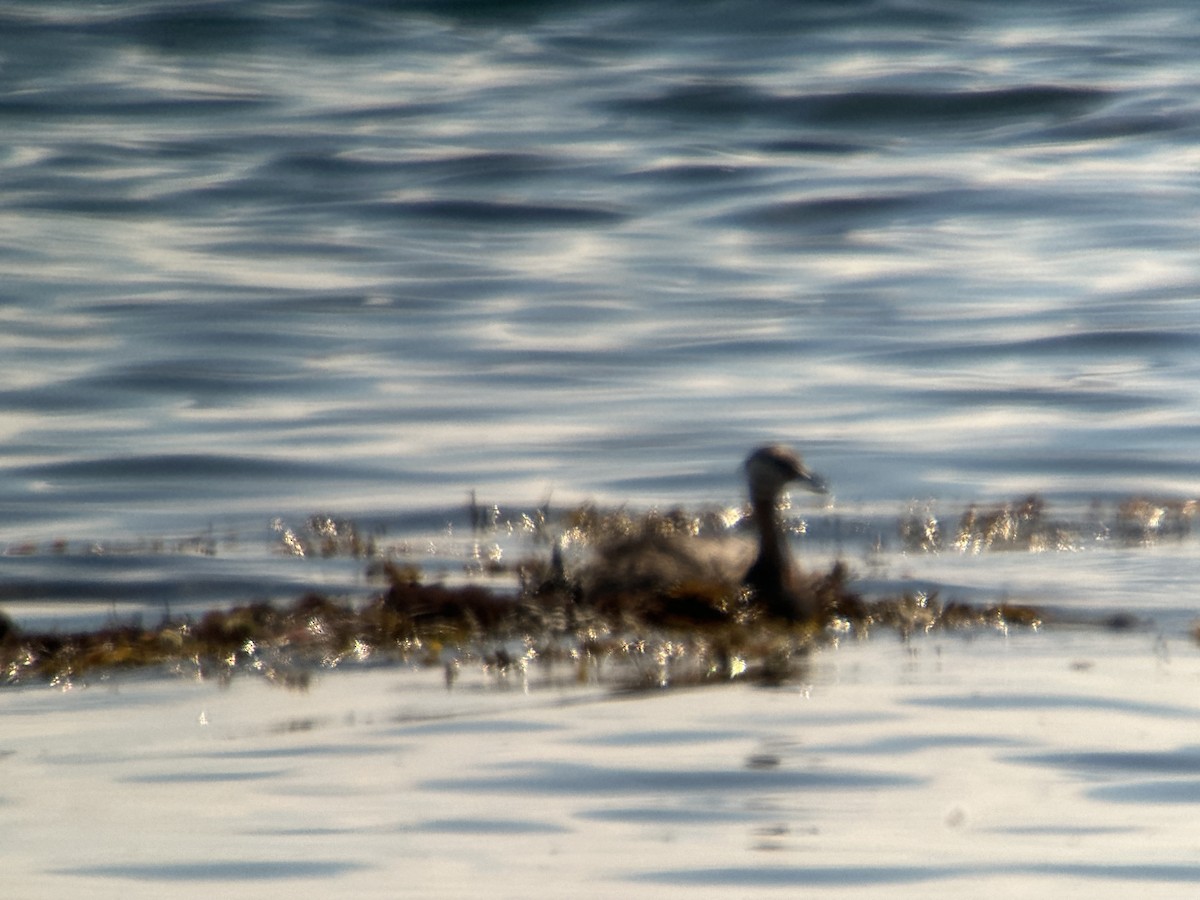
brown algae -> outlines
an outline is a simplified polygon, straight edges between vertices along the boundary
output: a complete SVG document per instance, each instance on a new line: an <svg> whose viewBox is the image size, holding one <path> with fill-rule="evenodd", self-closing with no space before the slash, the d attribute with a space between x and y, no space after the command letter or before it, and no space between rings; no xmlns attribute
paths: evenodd
<svg viewBox="0 0 1200 900"><path fill-rule="evenodd" d="M798 573L798 586L812 619L794 622L773 614L742 581L749 562L746 543L736 538L750 520L748 510L603 511L589 504L564 512L550 526L546 508L514 524L472 498L472 539L477 558L466 560L460 582L429 581L405 546L386 546L351 521L319 514L294 530L276 522L278 550L291 556L361 558L383 587L364 603L311 592L290 603L253 603L209 611L196 618L167 616L155 627L115 623L89 630L25 632L0 612L0 660L7 683L46 680L62 684L123 669L158 669L205 678L254 673L282 684L304 685L314 671L350 664L397 664L444 667L451 685L462 666L477 665L493 673L529 672L531 667L576 681L603 681L620 687L707 683L734 678L785 679L802 668L809 652L837 641L889 632L904 639L929 632L1029 630L1048 624L1133 628L1140 623L1121 614L1097 621L1069 620L1033 606L1007 603L974 605L917 591L869 599L859 594L847 564L839 561L826 571ZM930 506L915 507L897 523L902 546L909 553L1077 550L1089 542L1111 540L1127 545L1187 537L1198 508L1195 501L1134 497L1120 502L1108 518L1096 506L1081 520L1052 518L1038 494L1011 502L969 507L947 528ZM547 551L512 563L479 551L479 542L504 531L522 533Z"/></svg>
<svg viewBox="0 0 1200 900"><path fill-rule="evenodd" d="M42 680L65 685L118 670L157 668L182 675L223 679L247 672L290 686L305 686L312 672L348 664L383 663L449 667L476 664L500 673L535 662L575 681L595 681L603 674L615 687L658 686L748 678L777 681L789 676L812 649L830 641L886 629L906 636L931 630L1036 627L1043 618L1035 609L1007 606L979 608L938 602L937 597L912 596L866 601L852 590L848 570L840 563L821 576L808 576L808 589L821 614L811 623L790 623L766 614L742 586L698 578L673 584L585 590L554 563L521 563L523 587L515 592L490 589L480 584L425 583L416 567L384 563L387 590L359 605L313 593L286 605L255 603L162 622L152 627L116 624L85 631L26 633L6 619L0 620L0 661L8 684Z"/></svg>

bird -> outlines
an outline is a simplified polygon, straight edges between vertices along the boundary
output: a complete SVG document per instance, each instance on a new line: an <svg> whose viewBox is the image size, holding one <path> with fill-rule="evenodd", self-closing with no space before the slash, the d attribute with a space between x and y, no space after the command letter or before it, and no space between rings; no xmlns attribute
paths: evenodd
<svg viewBox="0 0 1200 900"><path fill-rule="evenodd" d="M789 484L799 485L815 493L827 493L825 482L806 467L799 454L791 448L780 444L760 446L749 454L744 464L753 521L758 531L758 550L755 560L745 573L743 582L751 591L755 600L767 613L791 622L811 621L819 615L818 604L812 586L805 581L791 555L779 513L780 497Z"/></svg>
<svg viewBox="0 0 1200 900"><path fill-rule="evenodd" d="M769 617L793 623L807 623L819 618L818 585L800 573L791 556L779 514L780 495L789 484L801 485L815 492L825 492L824 482L806 467L797 453L784 445L768 445L755 449L745 461L744 470L750 494L750 522L758 531L757 556L753 546L716 536L698 537L682 522L677 524L670 514L649 516L630 522L618 516L613 522L600 521L591 562L582 569L578 582L584 603L608 611L635 610L643 620L699 623L726 621L741 614L737 610L755 609ZM741 593L749 604L748 608L730 600Z"/></svg>

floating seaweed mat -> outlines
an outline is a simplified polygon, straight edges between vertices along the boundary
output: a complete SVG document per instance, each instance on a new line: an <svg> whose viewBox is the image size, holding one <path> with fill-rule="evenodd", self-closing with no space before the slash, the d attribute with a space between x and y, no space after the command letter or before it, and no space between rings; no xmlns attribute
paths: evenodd
<svg viewBox="0 0 1200 900"><path fill-rule="evenodd" d="M810 581L822 614L812 622L788 623L765 614L746 590L722 583L684 582L651 590L615 590L589 595L550 564L525 571L520 591L497 591L478 584L426 584L416 568L387 565L388 590L359 605L312 593L286 605L257 603L209 612L198 618L168 619L153 627L113 624L87 631L25 633L8 620L0 621L0 665L9 684L40 680L62 685L124 669L151 668L197 677L228 678L240 673L256 674L285 685L304 686L314 671L356 664L399 664L446 667L448 684L462 665L476 664L498 670L567 664L574 678L594 680L605 667L616 686L659 685L749 677L776 680L787 677L796 661L828 641L886 630L903 636L937 630L1039 628L1047 617L1034 607L1007 604L984 606L940 602L934 594L865 600L851 589L848 571L841 563Z"/></svg>

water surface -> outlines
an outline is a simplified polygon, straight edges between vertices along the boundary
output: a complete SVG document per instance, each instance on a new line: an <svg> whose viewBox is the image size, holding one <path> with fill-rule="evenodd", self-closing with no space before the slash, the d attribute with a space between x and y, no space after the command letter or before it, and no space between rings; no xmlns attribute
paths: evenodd
<svg viewBox="0 0 1200 900"><path fill-rule="evenodd" d="M0 279L0 542L27 555L2 567L5 598L106 600L112 592L95 572L56 590L94 547L232 537L207 564L231 599L288 592L292 574L274 575L277 529L326 512L423 545L464 526L468 490L517 514L541 504L731 504L740 497L738 465L748 448L767 439L795 442L835 488L835 513L901 518L914 500L960 508L1038 492L1074 515L1134 493L1188 498L1197 494L1197 109L1196 12L1186 4L775 3L627 3L139 2L102 6L68 1L9 5L0 15ZM261 575L238 584L231 556L261 560Z"/></svg>

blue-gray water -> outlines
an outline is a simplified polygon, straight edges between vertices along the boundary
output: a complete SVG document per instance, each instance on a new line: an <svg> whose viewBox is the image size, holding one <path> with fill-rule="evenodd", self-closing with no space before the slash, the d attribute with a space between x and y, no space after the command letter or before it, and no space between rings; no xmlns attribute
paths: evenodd
<svg viewBox="0 0 1200 900"><path fill-rule="evenodd" d="M1140 492L1185 499L1200 488L1200 214L1200 13L1188 3L783 2L238 2L18 2L0 9L0 532L12 558L0 565L0 599L168 602L285 593L321 578L276 552L280 530L317 511L364 522L399 541L463 526L468 490L508 510L592 500L607 505L730 503L740 496L738 464L750 446L768 439L794 443L835 488L835 508L851 516L903 516L911 504L990 503L1037 491L1058 508L1078 510ZM321 576L336 587L359 579L357 562ZM215 545L217 561L178 542Z"/></svg>

